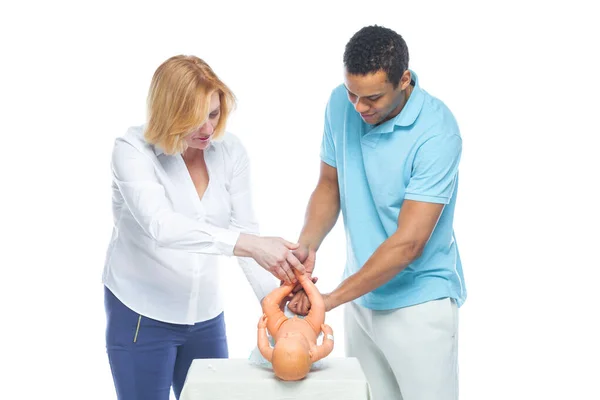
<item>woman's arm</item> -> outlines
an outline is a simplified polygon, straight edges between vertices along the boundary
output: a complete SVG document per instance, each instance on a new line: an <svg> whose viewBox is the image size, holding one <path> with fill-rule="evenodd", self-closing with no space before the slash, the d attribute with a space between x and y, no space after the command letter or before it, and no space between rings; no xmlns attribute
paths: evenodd
<svg viewBox="0 0 600 400"><path fill-rule="evenodd" d="M294 262L303 268L290 251L298 247L280 238L262 237L229 229L221 228L186 216L173 210L166 196L165 189L156 176L154 162L150 157L122 138L116 140L112 158L113 180L118 187L126 205L139 225L146 234L155 240L158 246L167 247L205 254L218 254L230 256L251 257L268 271L289 282L288 276L293 277L289 264Z"/></svg>
<svg viewBox="0 0 600 400"><path fill-rule="evenodd" d="M173 210L166 196L165 189L156 176L153 160L125 140L118 138L115 143L112 156L112 171L113 179L119 190L127 207L144 232L156 241L157 245L185 250L191 252L213 254L234 255L234 248L241 233L232 230L220 228L188 217Z"/></svg>

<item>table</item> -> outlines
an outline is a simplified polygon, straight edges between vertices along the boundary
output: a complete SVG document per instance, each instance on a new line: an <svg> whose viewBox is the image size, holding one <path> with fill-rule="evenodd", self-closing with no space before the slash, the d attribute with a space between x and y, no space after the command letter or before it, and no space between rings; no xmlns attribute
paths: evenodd
<svg viewBox="0 0 600 400"><path fill-rule="evenodd" d="M337 399L350 400L371 400L369 385L357 358L324 358L319 369L311 371L302 381L282 381L276 378L270 368L255 365L244 359L197 359L192 362L181 396L180 400L253 400L333 400Z"/></svg>

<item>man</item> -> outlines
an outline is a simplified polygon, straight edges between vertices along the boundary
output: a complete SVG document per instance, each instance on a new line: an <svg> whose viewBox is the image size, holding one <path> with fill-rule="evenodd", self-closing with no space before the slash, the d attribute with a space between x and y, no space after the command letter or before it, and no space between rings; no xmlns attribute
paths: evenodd
<svg viewBox="0 0 600 400"><path fill-rule="evenodd" d="M458 312L466 297L462 268L453 230L453 221L458 183L458 169L462 146L459 129L451 112L443 103L420 88L417 75L408 68L409 54L403 38L391 29L371 25L360 30L347 43L344 54L345 82L333 91L327 105L321 151L321 170L318 184L309 201L305 222L299 240L301 247L294 252L310 274L314 269L316 251L335 223L341 208L347 239L347 257L343 281L333 292L324 295L327 311L345 303L346 356L358 358L371 386L375 400L401 399L405 400L458 399L457 346ZM299 291L288 305L296 313L305 313L308 303L305 294Z"/></svg>

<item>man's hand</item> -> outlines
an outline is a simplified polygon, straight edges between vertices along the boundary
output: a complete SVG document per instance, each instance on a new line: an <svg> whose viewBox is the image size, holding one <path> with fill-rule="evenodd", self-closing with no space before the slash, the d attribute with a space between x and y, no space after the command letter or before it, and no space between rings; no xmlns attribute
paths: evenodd
<svg viewBox="0 0 600 400"><path fill-rule="evenodd" d="M316 252L308 248L308 246L300 244L298 248L292 252L300 262L304 265L307 275L312 278L313 283L316 283L318 278L312 276L315 267L316 257ZM297 285L293 292L294 294L288 306L289 309L296 314L304 316L307 315L310 308L310 302L306 294L300 285Z"/></svg>
<svg viewBox="0 0 600 400"><path fill-rule="evenodd" d="M305 273L311 278L315 267L316 255L316 251L309 249L305 244L300 244L297 249L293 250L292 253L305 268Z"/></svg>
<svg viewBox="0 0 600 400"><path fill-rule="evenodd" d="M303 289L301 285L297 285L294 289L294 293L289 301L288 308L294 313L298 315L304 316L308 315L311 305L307 295ZM312 277L311 281L316 284L318 277Z"/></svg>
<svg viewBox="0 0 600 400"><path fill-rule="evenodd" d="M303 316L307 315L310 309L310 302L304 290L302 290L297 293L294 296L290 301L288 307L291 311L298 315L302 315ZM337 306L332 299L329 294L322 294L325 306L325 311L328 312Z"/></svg>
<svg viewBox="0 0 600 400"><path fill-rule="evenodd" d="M303 289L301 284L297 284L293 290L291 295L285 299L286 304L289 300L288 309L297 315L306 316L310 309L310 302L307 295ZM316 284L319 278L316 277L312 277L311 281ZM284 283L282 280L281 282L282 286Z"/></svg>
<svg viewBox="0 0 600 400"><path fill-rule="evenodd" d="M306 316L310 310L310 302L304 290L300 290L300 291L296 293L290 301L288 308L294 313L302 316Z"/></svg>

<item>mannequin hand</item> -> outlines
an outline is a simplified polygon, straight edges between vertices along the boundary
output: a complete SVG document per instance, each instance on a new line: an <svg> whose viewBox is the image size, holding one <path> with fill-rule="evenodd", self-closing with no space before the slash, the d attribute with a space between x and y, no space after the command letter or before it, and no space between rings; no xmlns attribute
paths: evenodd
<svg viewBox="0 0 600 400"><path fill-rule="evenodd" d="M267 322L268 318L267 318L266 314L263 314L259 320L257 327L259 329L265 329L267 326Z"/></svg>
<svg viewBox="0 0 600 400"><path fill-rule="evenodd" d="M324 335L332 335L333 337L333 332L332 328L328 325L326 324L322 324L321 327L321 329Z"/></svg>
<svg viewBox="0 0 600 400"><path fill-rule="evenodd" d="M311 305L310 301L304 290L302 289L301 285L297 285L294 289L295 294L293 296L290 300L288 307L292 312L298 315L305 316L307 315L310 309ZM312 277L311 279L313 283L317 283L318 279L317 277Z"/></svg>

